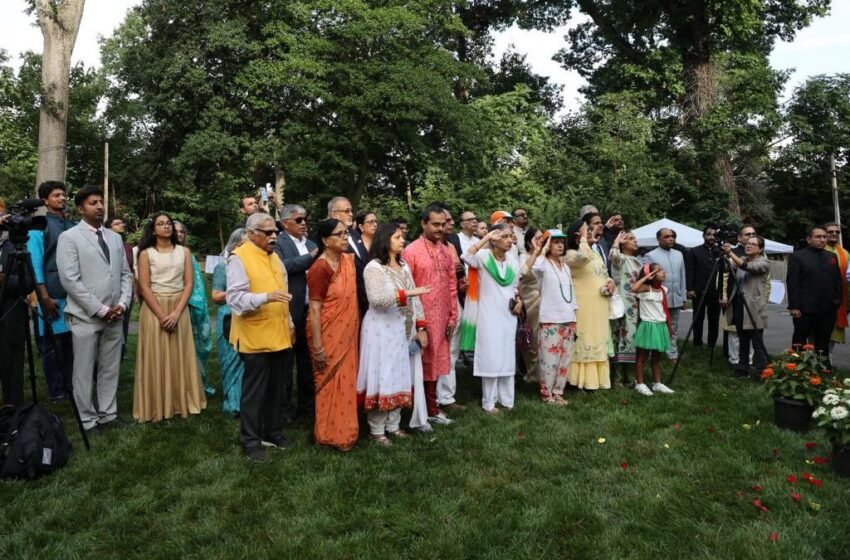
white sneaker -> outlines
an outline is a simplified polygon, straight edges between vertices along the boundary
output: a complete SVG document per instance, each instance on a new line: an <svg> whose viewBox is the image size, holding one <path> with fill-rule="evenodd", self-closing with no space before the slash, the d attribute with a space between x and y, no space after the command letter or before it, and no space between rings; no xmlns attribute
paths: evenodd
<svg viewBox="0 0 850 560"><path fill-rule="evenodd" d="M443 413L438 413L437 415L428 418L429 422L439 425L449 425L454 422Z"/></svg>
<svg viewBox="0 0 850 560"><path fill-rule="evenodd" d="M652 390L653 392L665 394L673 394L676 392L662 383L658 383L654 383Z"/></svg>
<svg viewBox="0 0 850 560"><path fill-rule="evenodd" d="M651 396L654 394L653 393L645 383L639 383L635 385L635 390L640 394L646 396Z"/></svg>

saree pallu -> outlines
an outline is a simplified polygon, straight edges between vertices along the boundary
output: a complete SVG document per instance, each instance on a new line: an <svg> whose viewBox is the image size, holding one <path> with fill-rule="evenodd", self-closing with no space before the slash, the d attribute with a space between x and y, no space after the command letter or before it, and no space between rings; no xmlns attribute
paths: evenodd
<svg viewBox="0 0 850 560"><path fill-rule="evenodd" d="M353 255L342 254L338 269L331 279L321 310L322 345L328 360L327 366L320 370L314 360L315 406L315 438L317 443L332 446L344 451L352 448L357 442L359 427L357 415L356 383L359 360L359 312ZM313 310L308 315L308 343L313 349L312 331L309 327Z"/></svg>
<svg viewBox="0 0 850 560"><path fill-rule="evenodd" d="M161 328L159 320L147 304L142 303L139 321L133 409L133 417L140 422L164 420L177 415L186 417L190 414L199 414L207 405L194 351L189 314L185 312L181 314L175 331L170 333ZM162 311L167 314L175 309L182 294L154 294Z"/></svg>
<svg viewBox="0 0 850 560"><path fill-rule="evenodd" d="M198 363L198 369L207 395L211 396L215 394L215 389L208 381L205 366L206 361L212 349L212 342L208 306L206 296L206 287L204 275L194 255L191 258L193 270L193 288L188 303L188 307L194 343L195 352Z"/></svg>

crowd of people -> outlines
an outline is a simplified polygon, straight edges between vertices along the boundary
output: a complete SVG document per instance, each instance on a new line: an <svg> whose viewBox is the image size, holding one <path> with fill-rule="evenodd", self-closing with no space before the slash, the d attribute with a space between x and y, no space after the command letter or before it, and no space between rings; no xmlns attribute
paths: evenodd
<svg viewBox="0 0 850 560"><path fill-rule="evenodd" d="M674 394L662 381L662 356L676 362L679 314L690 298L696 308L693 345L703 346L704 320L708 318L707 345L716 345L721 328L730 330L729 359L739 376L751 376L768 363L764 341L771 274L764 241L750 225L739 229L737 243L719 242L715 225L703 229L704 244L689 250L677 244L675 230L659 229L656 248L644 254L619 213L604 219L593 205L582 207L579 218L565 228L535 229L526 209L498 210L482 220L471 210L460 211L457 225L448 206L432 202L420 214L421 235L411 241L406 219L381 221L374 211L355 212L348 198L336 197L327 204L327 218L316 222L310 239L306 208L292 204L282 207L277 221L251 196L240 201L245 224L231 234L212 278L212 300L217 306L215 334L221 382L214 388L205 374L212 343L204 273L187 245L187 228L162 211L144 223L140 241L132 249L123 238L125 224L119 219L105 219L103 193L95 187L80 188L73 200L80 222L70 220L65 184L47 181L38 188L48 212L46 229L28 233L34 278L16 279L8 267L9 243L3 239L0 266L8 285L24 283L38 294L36 340L51 400L74 399L88 433L127 423L117 412L118 371L125 353L130 308L140 300L132 418L141 423L199 414L219 389L224 412L239 418L241 446L252 461L266 460L266 449L287 447L284 429L301 417L313 424L316 443L347 451L357 444L363 410L370 439L383 447L409 435L402 427L401 409L411 408L410 429L431 432L434 425L448 425L465 406L456 401L458 365L466 365L481 382L481 409L493 416L514 408L516 375L536 385L543 404L566 407L566 389L600 390L631 383L640 395ZM828 357L831 342L843 342L847 321L848 253L838 245L839 226L830 224L809 229L806 248L791 256L787 276L788 307L794 322L794 343L809 340ZM23 333L14 289L3 291L0 352L4 401L23 403ZM652 384L643 374L649 362Z"/></svg>

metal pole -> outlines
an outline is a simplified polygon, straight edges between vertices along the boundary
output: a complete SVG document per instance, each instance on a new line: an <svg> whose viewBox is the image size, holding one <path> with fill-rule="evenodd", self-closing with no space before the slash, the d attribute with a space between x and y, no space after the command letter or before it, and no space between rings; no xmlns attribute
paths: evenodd
<svg viewBox="0 0 850 560"><path fill-rule="evenodd" d="M107 220L109 216L109 143L105 141L104 148L104 215Z"/></svg>
<svg viewBox="0 0 850 560"><path fill-rule="evenodd" d="M831 186L833 198L834 214L834 221L839 227L839 245L843 246L843 237L841 231L841 220L839 206L839 196L838 191L837 176L834 153L830 153L830 166Z"/></svg>

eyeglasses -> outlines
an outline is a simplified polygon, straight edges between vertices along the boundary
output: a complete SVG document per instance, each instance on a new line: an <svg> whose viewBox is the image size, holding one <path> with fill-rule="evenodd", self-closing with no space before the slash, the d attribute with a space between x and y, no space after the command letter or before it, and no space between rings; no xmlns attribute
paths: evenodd
<svg viewBox="0 0 850 560"><path fill-rule="evenodd" d="M363 223L369 225L374 225L378 224L378 221L375 219L371 220L368 220Z"/></svg>
<svg viewBox="0 0 850 560"><path fill-rule="evenodd" d="M514 218L519 218L526 217L529 216L525 213L520 213L518 212L513 214Z"/></svg>
<svg viewBox="0 0 850 560"><path fill-rule="evenodd" d="M474 216L473 217L469 217L464 219L461 219L461 222L469 222L467 221L477 222L478 220L478 218Z"/></svg>
<svg viewBox="0 0 850 560"><path fill-rule="evenodd" d="M269 237L273 235L277 235L277 231L273 229L269 230L261 229L258 228L253 230L260 233L262 233L267 237Z"/></svg>
<svg viewBox="0 0 850 560"><path fill-rule="evenodd" d="M283 221L293 221L297 224L302 224L306 222L308 218L304 217L298 217L294 218L288 218Z"/></svg>
<svg viewBox="0 0 850 560"><path fill-rule="evenodd" d="M747 243L746 242L745 247L753 247L760 248L760 245L757 243Z"/></svg>
<svg viewBox="0 0 850 560"><path fill-rule="evenodd" d="M348 231L344 230L343 231L331 233L331 236L338 237L336 238L342 239L346 238L348 235Z"/></svg>
<svg viewBox="0 0 850 560"><path fill-rule="evenodd" d="M156 222L155 225L157 227L171 227L173 226L172 222L168 221L170 222Z"/></svg>
<svg viewBox="0 0 850 560"><path fill-rule="evenodd" d="M335 213L339 213L340 212L348 214L352 214L353 212L352 208L349 208L345 209L340 209L332 211Z"/></svg>

